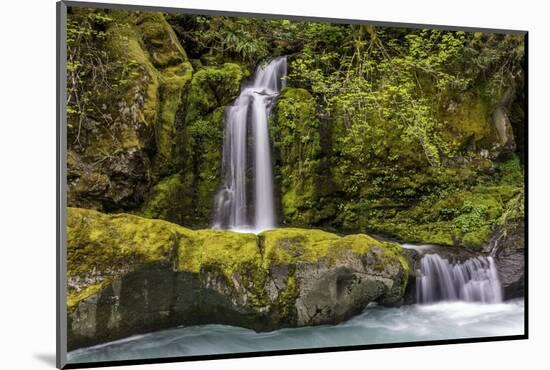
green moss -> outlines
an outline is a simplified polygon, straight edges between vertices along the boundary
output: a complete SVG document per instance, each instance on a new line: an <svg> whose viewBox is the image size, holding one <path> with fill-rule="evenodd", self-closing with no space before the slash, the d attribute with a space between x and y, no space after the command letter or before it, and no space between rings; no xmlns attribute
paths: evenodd
<svg viewBox="0 0 550 370"><path fill-rule="evenodd" d="M239 95L241 81L248 76L248 70L237 64L231 63L227 63L220 67L206 67L201 69L193 76L189 98L189 106L187 114L187 121L191 122L205 115L210 113L217 108L230 104Z"/></svg>
<svg viewBox="0 0 550 370"><path fill-rule="evenodd" d="M107 31L109 43L108 50L114 60L123 61L128 65L123 67L130 70L127 83L116 89L109 105L121 96L120 89L124 89L122 96L128 108L141 101L141 109L129 108L135 118L154 130L156 154L154 160L155 173L159 176L166 176L173 171L177 159L175 147L177 143L176 114L184 102L192 75L192 68L184 51L171 28L161 13L143 13L139 15L130 15L125 12L117 12L112 26ZM138 132L135 127L128 127L128 131L132 132L135 136ZM128 150L128 144L123 147ZM136 138L127 138L134 141Z"/></svg>
<svg viewBox="0 0 550 370"><path fill-rule="evenodd" d="M229 280L242 264L253 263L259 263L262 258L256 245L256 235L228 231L210 230L197 230L193 234L188 248L182 248L178 255L178 269L182 271L199 272L202 266L209 265L215 265L221 267L225 273Z"/></svg>
<svg viewBox="0 0 550 370"><path fill-rule="evenodd" d="M400 256L400 247L379 241L367 235L362 234L340 237L334 234L319 230L311 229L286 228L271 230L261 233L259 237L263 239L264 268L269 268L270 265L283 264L291 264L311 262L315 262L325 258L331 263L346 257L346 253L350 252L358 255L367 253L373 248L382 251L382 255L388 256L390 258ZM386 261L381 260L380 263L384 265Z"/></svg>
<svg viewBox="0 0 550 370"><path fill-rule="evenodd" d="M237 278L240 282L251 294L251 303L259 307L266 306L269 302L265 288L267 276L267 271L262 268L262 258L255 234L247 234L228 231L206 230L199 230L193 233L191 242L185 248L179 249L178 260L178 270L182 271L199 272L206 267L215 267L220 270L228 281L232 281Z"/></svg>
<svg viewBox="0 0 550 370"><path fill-rule="evenodd" d="M77 9L70 17L78 17L81 22L98 19L105 20L92 22L95 37L83 36L80 47L85 50L84 57L94 56L92 65L80 77L84 85L78 88L87 92L85 99L88 113L82 123L74 113L68 120L68 126L75 129L71 131L70 144L79 155L78 168L72 167L70 176L78 179L69 184L69 188L71 204L101 209L132 210L139 208L151 185L160 179L173 174L182 168L181 140L186 99L192 76L192 67L172 28L167 23L162 13L139 13L120 10L107 11L90 9ZM89 173L107 176L106 185L101 189L90 181Z"/></svg>
<svg viewBox="0 0 550 370"><path fill-rule="evenodd" d="M191 65L187 62L172 67L168 67L161 71L160 76L161 83L159 90L160 95L159 118L156 128L156 142L157 152L155 158L155 167L159 175L165 175L173 172L178 160L176 156L178 152L175 146L179 144L178 133L176 127L176 116L185 99L188 87L190 84L192 73Z"/></svg>
<svg viewBox="0 0 550 370"><path fill-rule="evenodd" d="M518 186L522 186L524 179L524 172L521 165L518 157L514 156L512 159L498 165L497 170L500 177L500 181L503 183Z"/></svg>
<svg viewBox="0 0 550 370"><path fill-rule="evenodd" d="M319 129L320 125L316 115L316 102L306 89L292 88L286 88L278 99L272 124L270 126L270 132L277 158L276 175L281 187L281 208L283 221L286 225L301 226L316 224L322 215L317 208L319 204L319 199L323 194L323 184L320 180L321 172L320 162L321 150Z"/></svg>
<svg viewBox="0 0 550 370"><path fill-rule="evenodd" d="M150 195L144 204L140 213L143 217L161 219L179 224L183 224L183 216L187 211L190 206L190 200L185 195L185 190L183 182L183 176L178 173L163 179L153 187Z"/></svg>
<svg viewBox="0 0 550 370"><path fill-rule="evenodd" d="M266 304L267 297L264 289L267 272L261 268L261 255L256 243L256 234L244 234L227 231L203 230L193 231L171 223L158 220L151 220L127 214L109 215L87 209L68 208L68 276L70 280L68 302L69 307L96 293L115 279L146 264L158 264L175 267L176 271L181 271L197 273L205 268L217 267L230 282L237 273L246 288L253 293L252 298L258 306Z"/></svg>
<svg viewBox="0 0 550 370"><path fill-rule="evenodd" d="M126 67L139 74L134 76L127 83L119 84L119 87L110 92L105 90L104 95L109 106L122 97L127 106L131 106L136 100L136 89L143 102L141 111L138 114L138 119L150 127L154 127L157 117L158 90L159 86L159 77L156 69L150 60L148 52L144 49L139 31L134 25L134 19L128 15L126 11L119 11L112 14L115 20L107 30L107 48L109 56L114 60L119 62L124 61L128 64Z"/></svg>
<svg viewBox="0 0 550 370"><path fill-rule="evenodd" d="M491 116L491 109L489 105L481 95L470 91L460 98L458 102L450 102L450 107L440 113L441 119L444 124L441 131L444 140L455 150L462 149L465 143L476 143L481 144L489 149L491 141L497 139L493 126Z"/></svg>
<svg viewBox="0 0 550 370"><path fill-rule="evenodd" d="M77 290L69 293L67 297L67 308L70 313L75 309L77 304L82 301L98 293L112 281L108 279L105 279L98 283L92 284L87 286L81 290Z"/></svg>
<svg viewBox="0 0 550 370"><path fill-rule="evenodd" d="M222 156L224 126L223 122L226 106L232 103L239 93L242 79L248 76L248 70L235 63L227 63L220 67L205 67L196 72L193 77L189 94L186 116L186 124L182 142L185 173L184 183L186 190L185 196L193 202L184 216L184 224L196 227L208 227L211 218L214 197L220 185L220 176Z"/></svg>
<svg viewBox="0 0 550 370"><path fill-rule="evenodd" d="M277 298L277 303L279 310L280 321L288 324L292 324L296 322L297 318L296 301L299 296L299 287L295 275L295 271L291 269L291 273L286 280L286 284L284 289L280 292Z"/></svg>
<svg viewBox="0 0 550 370"><path fill-rule="evenodd" d="M298 293L298 288L294 272L295 266L300 263L316 263L322 260L332 263L346 260L350 253L361 255L368 253L373 257L374 264L381 270L398 262L403 265L404 272L408 269L400 247L391 243L381 242L366 235L352 235L344 237L318 230L296 229L280 229L267 231L259 235L215 230L192 230L161 220L153 220L127 214L106 214L91 210L69 207L67 223L68 306L71 310L77 303L96 293L113 281L141 267L153 264L182 272L200 273L204 271L221 271L227 282L236 281L250 293L251 302L259 308L271 304L266 292L267 277L273 265L287 264L290 272L285 288L280 294L277 301L286 317L292 314L291 310Z"/></svg>
<svg viewBox="0 0 550 370"><path fill-rule="evenodd" d="M180 44L173 30L166 21L162 13L148 12L144 12L137 17L136 22L141 31L143 41L149 53L153 63L156 67L163 68L170 66L187 62L187 57L184 50Z"/></svg>
<svg viewBox="0 0 550 370"><path fill-rule="evenodd" d="M214 197L220 185L224 126L223 122L225 107L220 107L209 114L197 119L186 126L184 136L185 160L185 177L184 182L185 192L184 197L191 201L191 205L184 214L184 224L199 227L208 227L211 217Z"/></svg>
<svg viewBox="0 0 550 370"><path fill-rule="evenodd" d="M337 240L339 236L319 230L308 230L292 228L285 228L266 231L258 235L263 239L264 267L267 268L272 264L295 263L299 261L308 262L315 261L319 257L326 256L328 244L320 245L321 242L329 240Z"/></svg>
<svg viewBox="0 0 550 370"><path fill-rule="evenodd" d="M185 102L187 91L190 86L193 68L172 29L166 21L161 13L148 13L141 13L134 22L136 25L135 32L139 38L139 44L132 43L133 49L137 49L146 54L149 73L156 82L156 90L149 89L148 94L155 95L156 99L152 96L147 99L147 105L143 111L154 114L156 153L154 160L155 173L159 176L165 176L173 172L178 160L176 146L178 142L178 134L176 128L176 114ZM142 56L137 60L144 60Z"/></svg>
<svg viewBox="0 0 550 370"><path fill-rule="evenodd" d="M114 279L141 265L151 263L170 264L173 249L178 247L182 237L191 235L189 230L174 224L159 220L153 221L143 218L127 214L109 215L91 210L75 208L68 208L67 223L67 263L69 282L73 281L68 290L68 303L73 304L95 293Z"/></svg>
<svg viewBox="0 0 550 370"><path fill-rule="evenodd" d="M321 230L309 229L286 228L266 231L259 235L262 241L263 251L263 267L268 270L271 266L284 264L291 267L286 289L280 299L283 307L291 307L287 302L295 301L292 270L299 263L317 263L323 259L332 266L339 261L344 261L348 259L350 253L357 255L364 255L369 254L373 270L380 273L388 267L397 264L402 268L403 272L397 295L402 296L406 287L409 268L408 263L403 253L403 248L397 244L379 241L365 234L350 235L342 237Z"/></svg>
<svg viewBox="0 0 550 370"><path fill-rule="evenodd" d="M457 188L450 190L441 190L425 196L410 207L404 208L390 214L385 209L369 210L366 223L367 228L391 235L410 242L446 245L458 245L476 249L487 243L499 221L508 208L517 208L510 204L523 194L522 183L517 181L521 179L521 170L517 164L517 158L500 166L497 175L497 181L479 184L465 189Z"/></svg>

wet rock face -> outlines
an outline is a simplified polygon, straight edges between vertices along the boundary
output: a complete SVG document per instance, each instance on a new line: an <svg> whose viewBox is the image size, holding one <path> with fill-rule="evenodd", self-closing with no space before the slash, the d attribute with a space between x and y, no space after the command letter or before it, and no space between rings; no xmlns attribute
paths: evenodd
<svg viewBox="0 0 550 370"><path fill-rule="evenodd" d="M499 278L503 287L504 299L512 299L524 296L525 264L525 244L525 226L523 220L507 223L496 231L489 245L489 253L494 256L499 274Z"/></svg>
<svg viewBox="0 0 550 370"><path fill-rule="evenodd" d="M291 229L270 230L259 235L207 230L193 231L167 222L128 215L108 215L89 210L69 209L68 229L69 289L68 316L68 350L181 325L225 324L265 331L288 327L338 323L360 313L371 301L386 305L401 304L408 277L408 265L398 245L376 240L366 235L339 236L317 230Z"/></svg>
<svg viewBox="0 0 550 370"><path fill-rule="evenodd" d="M264 306L255 305L251 298L253 293L243 287L246 282L236 277L231 281L214 268L204 269L199 273L175 272L168 268L147 268L130 273L115 281L98 293L79 302L69 316L69 350L126 337L140 333L145 333L182 325L225 324L250 328L259 331L266 331L289 327L329 324L336 324L362 312L369 303L376 301L389 305L398 304L401 300L400 277L375 276L363 267L358 269L344 263L337 267L329 267L325 262L318 265L309 264L297 266L295 283L289 283L289 269L282 267L268 277L281 283L271 286L271 296ZM361 263L359 259L350 263Z"/></svg>
<svg viewBox="0 0 550 370"><path fill-rule="evenodd" d="M381 301L392 301L401 297L392 297L386 293L391 290L394 284L393 279L381 277L375 277L366 272L361 272L345 266L312 274L306 274L300 279L304 286L296 302L297 316L297 321L299 325L335 324L340 322L360 313L369 303L384 297Z"/></svg>
<svg viewBox="0 0 550 370"><path fill-rule="evenodd" d="M97 166L75 151L69 150L68 155L68 205L78 205L89 208L107 211L123 209L132 209L138 207L142 202L151 184L151 170L149 157L141 150L130 150L123 153L119 153L101 166Z"/></svg>
<svg viewBox="0 0 550 370"><path fill-rule="evenodd" d="M404 255L408 263L409 267L409 273L407 277L407 284L403 299L404 304L411 304L415 303L416 299L416 285L417 271L420 267L420 261L422 256L417 250L411 249L404 249Z"/></svg>

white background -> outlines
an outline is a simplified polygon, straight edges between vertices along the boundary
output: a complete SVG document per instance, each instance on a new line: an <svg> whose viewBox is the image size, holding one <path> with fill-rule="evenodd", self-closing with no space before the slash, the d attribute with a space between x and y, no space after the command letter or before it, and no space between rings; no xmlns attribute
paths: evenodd
<svg viewBox="0 0 550 370"><path fill-rule="evenodd" d="M55 355L55 143L56 139L55 106L55 0L8 0L3 2L0 23L0 103L0 241L0 339L0 369L30 369L53 368ZM549 304L550 245L545 241L546 211L548 207L547 184L549 164L545 155L550 136L547 112L550 99L548 14L543 1L467 0L444 1L336 0L279 0L275 1L243 0L126 0L135 4L358 19L530 30L529 65L530 128L529 147L530 171L529 175L530 319L530 340L501 342L348 352L154 365L147 365L152 369L260 369L264 370L292 368L311 369L446 369L548 369L549 329Z"/></svg>

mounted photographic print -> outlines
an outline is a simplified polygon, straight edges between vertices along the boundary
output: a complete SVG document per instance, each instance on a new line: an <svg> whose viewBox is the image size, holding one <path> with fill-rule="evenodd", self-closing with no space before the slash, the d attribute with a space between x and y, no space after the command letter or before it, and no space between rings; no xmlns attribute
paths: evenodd
<svg viewBox="0 0 550 370"><path fill-rule="evenodd" d="M68 368L92 366L331 351L527 338L526 313L527 32L496 30L131 6L62 2L58 4L58 173L58 366Z"/></svg>

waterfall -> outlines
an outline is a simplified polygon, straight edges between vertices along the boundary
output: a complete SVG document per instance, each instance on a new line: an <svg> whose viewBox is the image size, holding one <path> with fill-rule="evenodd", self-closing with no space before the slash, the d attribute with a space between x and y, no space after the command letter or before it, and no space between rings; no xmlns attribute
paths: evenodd
<svg viewBox="0 0 550 370"><path fill-rule="evenodd" d="M242 86L240 95L226 112L222 164L222 185L215 198L214 219L213 228L258 232L276 227L273 187L273 175L268 126L268 120L272 104L279 93L285 85L285 80L281 78L287 75L287 64L286 57L279 57L264 66L259 66L255 73L253 83ZM247 176L250 172L254 176Z"/></svg>
<svg viewBox="0 0 550 370"><path fill-rule="evenodd" d="M492 257L479 257L471 258L461 263L452 264L447 260L436 254L427 254L420 260L420 270L416 282L416 294L418 303L431 303L439 301L455 301L459 300L471 302L497 303L502 301L502 292L495 263Z"/></svg>

